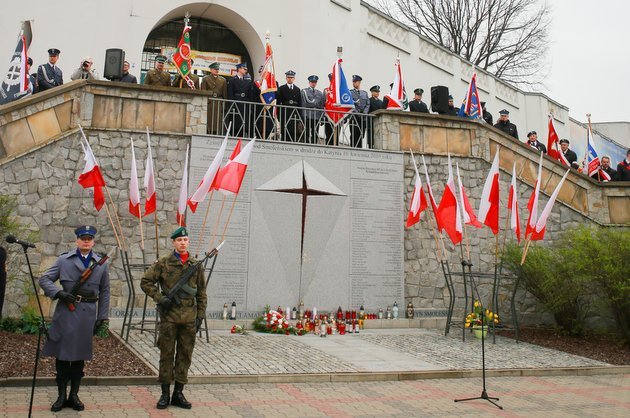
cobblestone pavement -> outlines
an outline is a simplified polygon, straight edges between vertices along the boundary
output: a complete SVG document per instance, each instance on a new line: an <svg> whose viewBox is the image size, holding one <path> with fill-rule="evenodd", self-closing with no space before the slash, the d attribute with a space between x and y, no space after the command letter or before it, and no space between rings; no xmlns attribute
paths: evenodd
<svg viewBox="0 0 630 418"><path fill-rule="evenodd" d="M251 332L247 335L233 335L226 331L212 331L209 344L202 338L197 339L190 375L195 376L220 375L248 375L265 374L366 372L477 369L481 368L481 342L470 335L462 342L461 332L455 332L446 337L439 330L405 329L391 330L368 330L352 335L335 335L321 338L314 335L294 336L260 334ZM605 366L605 363L505 338L497 337L496 345L486 340L486 367L498 369L563 367ZM160 351L153 345L153 336L149 333L141 334L135 331L130 334L129 342L138 353L157 369Z"/></svg>
<svg viewBox="0 0 630 418"><path fill-rule="evenodd" d="M578 377L500 377L487 379L488 395L501 398L498 403L505 408L502 412L484 400L455 403L454 399L478 396L481 392L481 378L375 382L341 383L221 384L185 386L185 394L194 406L190 411L172 407L162 411L154 408L159 395L159 386L82 386L80 393L81 400L86 404L86 410L80 413L65 408L58 416L119 417L248 417L427 417L494 416L517 417L630 417L630 375L610 375ZM11 388L0 390L0 417L25 417L27 412L30 388ZM36 389L33 416L38 417L56 416L48 410L56 396L56 390L50 386Z"/></svg>

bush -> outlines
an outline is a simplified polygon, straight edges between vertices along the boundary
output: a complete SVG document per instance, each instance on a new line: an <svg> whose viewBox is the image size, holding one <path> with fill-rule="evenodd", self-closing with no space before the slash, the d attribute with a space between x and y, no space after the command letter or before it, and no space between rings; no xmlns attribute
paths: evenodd
<svg viewBox="0 0 630 418"><path fill-rule="evenodd" d="M572 335L582 335L585 330L585 322L589 316L600 317L594 309L609 309L612 313L624 341L630 345L630 280L627 274L627 266L630 259L630 231L617 229L593 228L582 226L565 232L561 238L547 247L531 244L525 265L520 265L522 249L514 244L508 245L503 256L504 265L518 276L525 289L535 296L553 315L559 327Z"/></svg>
<svg viewBox="0 0 630 418"><path fill-rule="evenodd" d="M9 317L5 317L0 319L0 330L1 330L13 333L17 333L21 331L22 323L21 319Z"/></svg>

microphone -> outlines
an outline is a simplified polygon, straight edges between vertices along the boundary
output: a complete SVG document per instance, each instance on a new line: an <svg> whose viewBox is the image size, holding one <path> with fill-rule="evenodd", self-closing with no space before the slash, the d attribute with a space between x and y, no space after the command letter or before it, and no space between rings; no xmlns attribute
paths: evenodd
<svg viewBox="0 0 630 418"><path fill-rule="evenodd" d="M16 243L29 248L36 248L35 244L25 241L18 239L13 235L12 236L11 234L6 236L6 241L9 243Z"/></svg>

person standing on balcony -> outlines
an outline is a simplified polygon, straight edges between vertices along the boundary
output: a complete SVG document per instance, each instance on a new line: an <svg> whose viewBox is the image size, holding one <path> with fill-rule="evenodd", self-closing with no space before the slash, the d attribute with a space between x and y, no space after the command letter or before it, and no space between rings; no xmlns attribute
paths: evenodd
<svg viewBox="0 0 630 418"><path fill-rule="evenodd" d="M374 85L370 89L371 96L369 100L369 112L370 114L378 110L385 109L385 105L383 101L379 98L380 92L380 85ZM369 122L367 139L368 143L368 148L373 149L374 120L372 117Z"/></svg>
<svg viewBox="0 0 630 418"><path fill-rule="evenodd" d="M615 180L620 181L630 181L630 149L628 149L625 159L619 163L617 167L616 176Z"/></svg>
<svg viewBox="0 0 630 418"><path fill-rule="evenodd" d="M493 126L518 140L518 134L516 125L515 125L509 121L509 111L505 109L499 110L499 121Z"/></svg>
<svg viewBox="0 0 630 418"><path fill-rule="evenodd" d="M318 143L318 133L321 119L322 119L325 102L324 94L316 88L318 80L318 76L314 75L308 76L309 87L302 89L302 102L304 108L312 109L314 110L304 110L304 122L306 125L306 141L309 143L314 144Z"/></svg>
<svg viewBox="0 0 630 418"><path fill-rule="evenodd" d="M60 49L52 48L48 50L49 58L49 62L38 67L37 76L39 91L44 91L63 84L63 74L61 69L56 66L60 53Z"/></svg>
<svg viewBox="0 0 630 418"><path fill-rule="evenodd" d="M187 83L185 79L178 73L172 83L172 87L181 88L185 88L192 89ZM192 72L192 67L195 61L191 59L190 62L191 70L188 75L194 86L196 90L200 87L199 80L199 76L198 76Z"/></svg>
<svg viewBox="0 0 630 418"><path fill-rule="evenodd" d="M570 143L569 140L563 138L559 141L562 155L571 168L578 169L579 165L577 162L577 154L569 148Z"/></svg>
<svg viewBox="0 0 630 418"><path fill-rule="evenodd" d="M232 136L249 136L251 129L250 115L252 112L248 106L253 106L251 103L256 101L254 94L254 85L251 78L247 76L248 68L246 63L240 63L236 65L237 72L235 76L230 79L227 86L228 99L236 102L229 105L228 112L228 120L232 125Z"/></svg>
<svg viewBox="0 0 630 418"><path fill-rule="evenodd" d="M218 62L214 62L209 65L210 73L202 79L201 86L201 90L210 93L211 97L208 103L208 119L207 123L208 129L208 133L213 134L221 134L221 125L224 106L224 102L216 99L227 99L227 82L224 77L219 75L220 64Z"/></svg>
<svg viewBox="0 0 630 418"><path fill-rule="evenodd" d="M98 80L99 76L97 70L93 68L93 61L91 57L87 56L82 59L80 66L73 72L71 76L71 80L78 80L82 79L89 80Z"/></svg>
<svg viewBox="0 0 630 418"><path fill-rule="evenodd" d="M303 129L303 126L300 120L300 113L297 108L302 107L302 96L301 89L294 84L296 72L290 70L285 73L287 83L279 87L277 91L276 102L279 105L284 105L279 110L281 129L283 133L283 137L285 141L298 142L300 141Z"/></svg>
<svg viewBox="0 0 630 418"><path fill-rule="evenodd" d="M409 110L412 112L429 113L427 105L422 101L423 89L418 88L414 90L414 100L409 102Z"/></svg>
<svg viewBox="0 0 630 418"><path fill-rule="evenodd" d="M165 55L157 55L155 59L155 68L148 71L144 79L144 85L170 87L171 83L171 77L169 73L164 70L164 66L167 59Z"/></svg>
<svg viewBox="0 0 630 418"><path fill-rule="evenodd" d="M545 154L547 154L547 150L545 145L537 141L537 135L536 131L530 131L527 135L528 141L527 139L527 144L531 147L535 149L539 152L541 151Z"/></svg>
<svg viewBox="0 0 630 418"><path fill-rule="evenodd" d="M361 89L362 76L358 75L353 75L352 79L353 85L353 89L351 89L351 93L355 106L355 110L352 116L350 128L351 130L351 146L356 147L361 147L363 134L367 132L368 122L368 118L364 115L368 114L370 109L369 98L367 92Z"/></svg>

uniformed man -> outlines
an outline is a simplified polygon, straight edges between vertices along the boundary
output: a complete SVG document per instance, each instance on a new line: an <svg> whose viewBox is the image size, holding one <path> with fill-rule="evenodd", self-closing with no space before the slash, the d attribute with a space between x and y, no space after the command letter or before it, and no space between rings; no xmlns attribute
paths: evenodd
<svg viewBox="0 0 630 418"><path fill-rule="evenodd" d="M363 134L367 132L368 124L368 118L364 115L369 113L369 98L367 92L360 88L362 80L361 75L352 75L353 89L350 90L355 107L355 111L352 116L351 131L351 146L356 147L361 147Z"/></svg>
<svg viewBox="0 0 630 418"><path fill-rule="evenodd" d="M536 131L530 131L527 135L528 141L527 139L527 144L531 147L535 149L539 152L542 151L545 155L547 152L546 146L538 141L537 140L537 135Z"/></svg>
<svg viewBox="0 0 630 418"><path fill-rule="evenodd" d="M39 91L44 91L63 84L63 75L61 70L56 65L60 54L60 50L55 48L48 49L49 58L49 62L38 67L37 76Z"/></svg>
<svg viewBox="0 0 630 418"><path fill-rule="evenodd" d="M185 270L197 262L188 254L189 236L185 227L179 227L171 235L174 251L168 255L161 258L147 270L141 281L141 289L155 301L158 306L167 313L161 317L158 329L159 335L157 344L160 351L159 372L158 381L161 385L161 396L156 406L160 409L166 409L169 404L190 410L191 405L183 395L183 389L188 380L188 372L191 362L196 336L205 315L207 302L203 267L190 277L188 283L178 292L179 304L167 296L173 287L177 284ZM173 381L175 385L172 397L170 395L170 385Z"/></svg>
<svg viewBox="0 0 630 418"><path fill-rule="evenodd" d="M67 406L80 412L84 407L78 396L85 361L93 358L92 339L101 327L106 329L108 320L110 293L109 271L108 264L97 265L101 257L92 251L95 244L94 238L98 230L94 227L88 225L75 228L77 248L59 256L54 265L45 272L38 281L46 296L58 300L42 355L55 357L56 379L58 390L58 397L51 407L51 411L56 412ZM90 276L83 284L76 288L82 274L90 265L94 266ZM67 384L69 380L71 384L70 395L66 398ZM54 283L58 280L61 288Z"/></svg>
<svg viewBox="0 0 630 418"><path fill-rule="evenodd" d="M71 80L77 80L81 79L92 80L99 80L99 75L97 71L93 66L93 58L87 56L82 59L79 67L75 69L71 76Z"/></svg>
<svg viewBox="0 0 630 418"><path fill-rule="evenodd" d="M380 92L380 85L374 85L370 89L371 96L369 100L369 113L372 113L378 110L385 108L383 101L379 98ZM373 147L374 120L375 118L371 118L369 125L367 140L368 142L368 148L372 149Z"/></svg>
<svg viewBox="0 0 630 418"><path fill-rule="evenodd" d="M598 171L591 176L591 177L601 182L615 181L617 178L617 172L610 165L610 156L602 156L600 170L596 170Z"/></svg>
<svg viewBox="0 0 630 418"><path fill-rule="evenodd" d="M214 62L209 65L210 74L203 78L201 84L201 90L209 92L211 94L211 98L208 103L208 119L207 123L208 129L208 133L213 134L218 134L222 133L221 124L223 115L224 101L215 99L227 99L228 95L227 90L227 82L224 77L219 75L220 64L218 62Z"/></svg>
<svg viewBox="0 0 630 418"><path fill-rule="evenodd" d="M316 88L318 80L318 75L312 75L308 77L309 87L302 89L302 104L304 108L316 110L303 110L306 135L306 141L313 144L318 143L318 134L319 128L323 115L323 111L325 104L325 98L323 93Z"/></svg>
<svg viewBox="0 0 630 418"><path fill-rule="evenodd" d="M145 76L143 84L145 85L160 86L168 87L171 86L171 78L170 74L166 71L164 71L164 66L167 59L165 55L157 55L155 58L155 68L148 71Z"/></svg>
<svg viewBox="0 0 630 418"><path fill-rule="evenodd" d="M31 94L36 94L39 90L37 78L37 74L33 73L28 76L29 78L29 82L31 90ZM31 57L28 57L27 60L26 71L28 75L33 64L33 61Z"/></svg>
<svg viewBox="0 0 630 418"><path fill-rule="evenodd" d="M494 127L515 138L518 139L518 134L516 125L515 125L509 121L509 111L505 109L499 110L499 120L494 126Z"/></svg>
<svg viewBox="0 0 630 418"><path fill-rule="evenodd" d="M185 88L192 89L188 84L186 80L178 73L174 79L171 85L172 87L181 88ZM200 87L199 80L199 76L198 76L192 72L192 67L195 61L191 59L190 62L191 70L188 75L188 76L193 83L194 89L198 89Z"/></svg>
<svg viewBox="0 0 630 418"><path fill-rule="evenodd" d="M486 102L482 101L481 103L481 107L483 112L483 120L490 125L493 125L493 116L486 108Z"/></svg>
<svg viewBox="0 0 630 418"><path fill-rule="evenodd" d="M569 144L570 144L569 140L563 138L559 141L562 155L564 156L562 158L566 165L570 166L572 168L578 169L579 165L577 162L577 154L573 151L569 149Z"/></svg>
<svg viewBox="0 0 630 418"><path fill-rule="evenodd" d="M232 125L233 136L248 136L251 131L251 123L252 107L251 103L256 101L254 95L254 86L251 77L247 77L248 68L246 63L240 63L236 65L237 72L235 76L230 79L228 83L227 90L228 98L236 102L229 105L228 112L228 118Z"/></svg>
<svg viewBox="0 0 630 418"><path fill-rule="evenodd" d="M427 105L422 101L423 89L417 87L414 91L414 99L409 102L409 110L413 112L429 113Z"/></svg>
<svg viewBox="0 0 630 418"><path fill-rule="evenodd" d="M279 118L284 140L295 142L300 142L304 128L301 119L298 107L302 107L302 96L300 88L294 84L296 72L290 70L285 72L286 84L278 87L276 98L276 104L284 106L279 109Z"/></svg>
<svg viewBox="0 0 630 418"><path fill-rule="evenodd" d="M452 116L458 116L459 110L459 108L455 108L454 105L454 100L452 95L449 95L448 102L448 109L446 114Z"/></svg>

